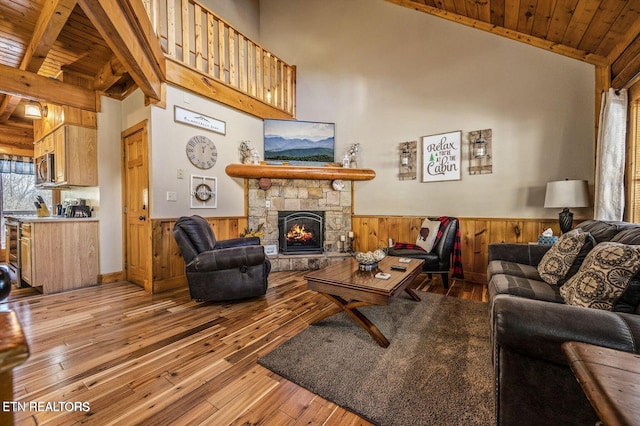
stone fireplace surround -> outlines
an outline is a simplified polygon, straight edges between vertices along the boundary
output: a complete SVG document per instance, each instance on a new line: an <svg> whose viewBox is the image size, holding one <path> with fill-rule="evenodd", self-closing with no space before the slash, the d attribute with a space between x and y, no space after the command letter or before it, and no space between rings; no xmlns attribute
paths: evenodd
<svg viewBox="0 0 640 426"><path fill-rule="evenodd" d="M333 190L331 180L302 179L271 179L272 185L268 190L261 190L258 185L258 179L248 179L248 219L249 227L255 230L260 224L264 224L262 241L263 245L278 245L278 212L282 210L287 211L323 211L325 215L324 222L324 253L320 254L273 255L269 256L273 271L283 271L317 269L324 267L332 263L341 261L350 256L339 251L340 235L346 235L351 228L352 200L352 181L344 180L344 188L340 191ZM271 203L267 208L267 201Z"/></svg>

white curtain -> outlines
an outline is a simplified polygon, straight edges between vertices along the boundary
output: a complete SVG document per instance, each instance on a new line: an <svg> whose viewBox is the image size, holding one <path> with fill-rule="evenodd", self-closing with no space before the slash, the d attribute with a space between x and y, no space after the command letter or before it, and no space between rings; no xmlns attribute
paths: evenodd
<svg viewBox="0 0 640 426"><path fill-rule="evenodd" d="M594 218L600 220L622 220L624 212L624 183L625 151L627 108L627 93L626 89L617 90L609 89L609 92L603 93L599 125L596 161Z"/></svg>

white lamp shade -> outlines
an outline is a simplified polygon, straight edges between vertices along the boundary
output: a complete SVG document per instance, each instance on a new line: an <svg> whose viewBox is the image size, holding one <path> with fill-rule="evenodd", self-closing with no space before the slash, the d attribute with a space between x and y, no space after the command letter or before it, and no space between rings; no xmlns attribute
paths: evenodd
<svg viewBox="0 0 640 426"><path fill-rule="evenodd" d="M570 208L587 207L590 205L588 183L586 180L561 180L547 183L544 208Z"/></svg>

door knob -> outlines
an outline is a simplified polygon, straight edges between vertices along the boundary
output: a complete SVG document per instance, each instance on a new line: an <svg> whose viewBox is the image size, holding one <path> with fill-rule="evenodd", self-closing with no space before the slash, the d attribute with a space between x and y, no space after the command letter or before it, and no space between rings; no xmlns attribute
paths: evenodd
<svg viewBox="0 0 640 426"><path fill-rule="evenodd" d="M146 220L146 216L141 216L143 215L139 216L139 220L144 220L142 221Z"/></svg>

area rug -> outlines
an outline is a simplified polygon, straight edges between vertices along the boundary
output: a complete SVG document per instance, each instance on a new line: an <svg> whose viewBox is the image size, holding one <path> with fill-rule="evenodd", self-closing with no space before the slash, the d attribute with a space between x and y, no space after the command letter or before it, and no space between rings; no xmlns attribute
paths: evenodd
<svg viewBox="0 0 640 426"><path fill-rule="evenodd" d="M370 306L360 309L382 332L391 343L387 349L379 347L368 333L343 313L329 317L303 331L257 361L262 365L289 380L379 425L490 425L495 423L488 306L484 303L419 292L422 302L416 302L403 295L391 301L390 306Z"/></svg>

